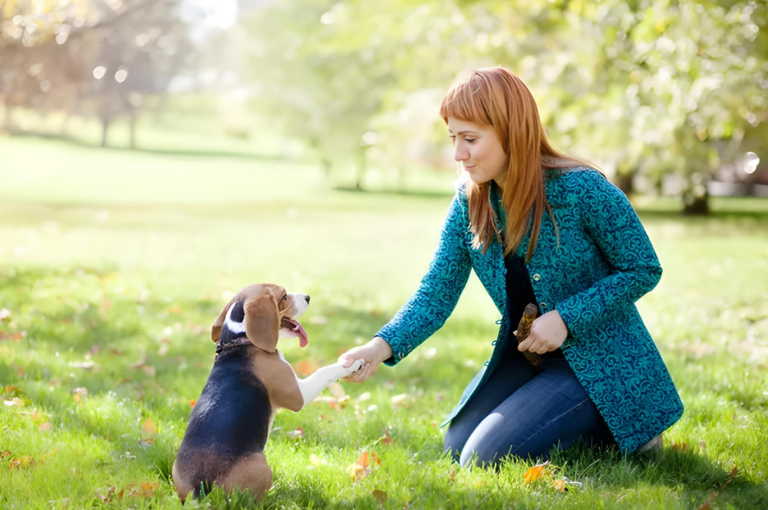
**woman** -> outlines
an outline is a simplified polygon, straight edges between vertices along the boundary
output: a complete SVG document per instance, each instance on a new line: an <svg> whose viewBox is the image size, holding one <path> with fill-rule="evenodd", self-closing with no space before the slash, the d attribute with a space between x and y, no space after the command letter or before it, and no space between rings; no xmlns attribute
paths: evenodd
<svg viewBox="0 0 768 510"><path fill-rule="evenodd" d="M466 81L449 90L439 110L455 146L455 159L463 165L466 176L450 207L436 255L417 292L368 344L348 350L340 359L348 364L362 357L368 364L347 380L360 383L374 374L380 362L393 366L442 326L455 306L473 268L503 316L492 356L466 389L459 403L443 424L450 423L444 446L465 467L473 458L479 464L494 464L507 454L545 458L555 446L564 449L581 439L592 445L616 443L624 453L660 445L660 434L682 416L683 407L667 370L633 303L657 284L662 271L650 241L626 197L595 170L555 151L549 144L532 95L521 80L503 67L478 69ZM518 345L514 331L528 302L537 303L539 314L527 339ZM541 363L533 366L522 353L527 351L541 355Z"/></svg>

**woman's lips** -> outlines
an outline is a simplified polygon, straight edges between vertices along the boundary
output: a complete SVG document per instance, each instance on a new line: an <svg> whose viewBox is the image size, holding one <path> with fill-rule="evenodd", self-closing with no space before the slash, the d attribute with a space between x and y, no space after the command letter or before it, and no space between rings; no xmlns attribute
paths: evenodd
<svg viewBox="0 0 768 510"><path fill-rule="evenodd" d="M472 165L474 166L464 166L464 169L469 172L470 172L476 168L476 165Z"/></svg>

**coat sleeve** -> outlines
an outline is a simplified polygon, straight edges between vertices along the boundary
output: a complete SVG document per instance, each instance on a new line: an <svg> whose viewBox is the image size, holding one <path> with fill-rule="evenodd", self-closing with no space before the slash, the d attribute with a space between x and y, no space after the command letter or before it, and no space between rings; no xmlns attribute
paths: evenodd
<svg viewBox="0 0 768 510"><path fill-rule="evenodd" d="M624 193L613 185L597 171L589 170L583 172L577 193L581 209L581 218L585 231L595 244L611 269L611 273L583 291L559 302L555 305L569 331L575 335L582 336L597 328L625 305L633 303L656 286L661 277L662 269L653 247L639 219Z"/></svg>
<svg viewBox="0 0 768 510"><path fill-rule="evenodd" d="M393 351L393 357L384 362L388 365L395 365L434 333L441 328L454 309L467 282L471 268L471 262L465 240L468 230L468 222L464 208L458 193L454 198L449 209L436 252L432 260L427 273L423 278L418 289L402 307L398 312L376 335L388 342Z"/></svg>

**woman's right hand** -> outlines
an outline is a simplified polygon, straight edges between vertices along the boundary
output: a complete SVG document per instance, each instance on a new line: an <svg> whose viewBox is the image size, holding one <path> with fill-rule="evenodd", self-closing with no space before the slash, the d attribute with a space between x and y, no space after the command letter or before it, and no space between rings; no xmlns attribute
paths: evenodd
<svg viewBox="0 0 768 510"><path fill-rule="evenodd" d="M338 361L343 363L344 367L349 367L355 360L362 359L366 361L361 369L353 374L342 379L347 382L363 382L375 374L380 363L392 357L393 352L390 346L386 341L379 337L375 337L365 345L352 348L339 357Z"/></svg>

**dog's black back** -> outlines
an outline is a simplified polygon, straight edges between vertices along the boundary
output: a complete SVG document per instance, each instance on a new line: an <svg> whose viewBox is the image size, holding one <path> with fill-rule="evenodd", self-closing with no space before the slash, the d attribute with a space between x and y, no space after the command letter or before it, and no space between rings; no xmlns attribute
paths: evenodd
<svg viewBox="0 0 768 510"><path fill-rule="evenodd" d="M254 374L251 360L246 351L255 347L245 345L226 348L218 355L202 393L194 406L186 432L177 456L177 463L194 473L197 494L201 482L207 485L225 472L240 459L250 454L263 451L268 438L271 412L271 405L267 389Z"/></svg>

